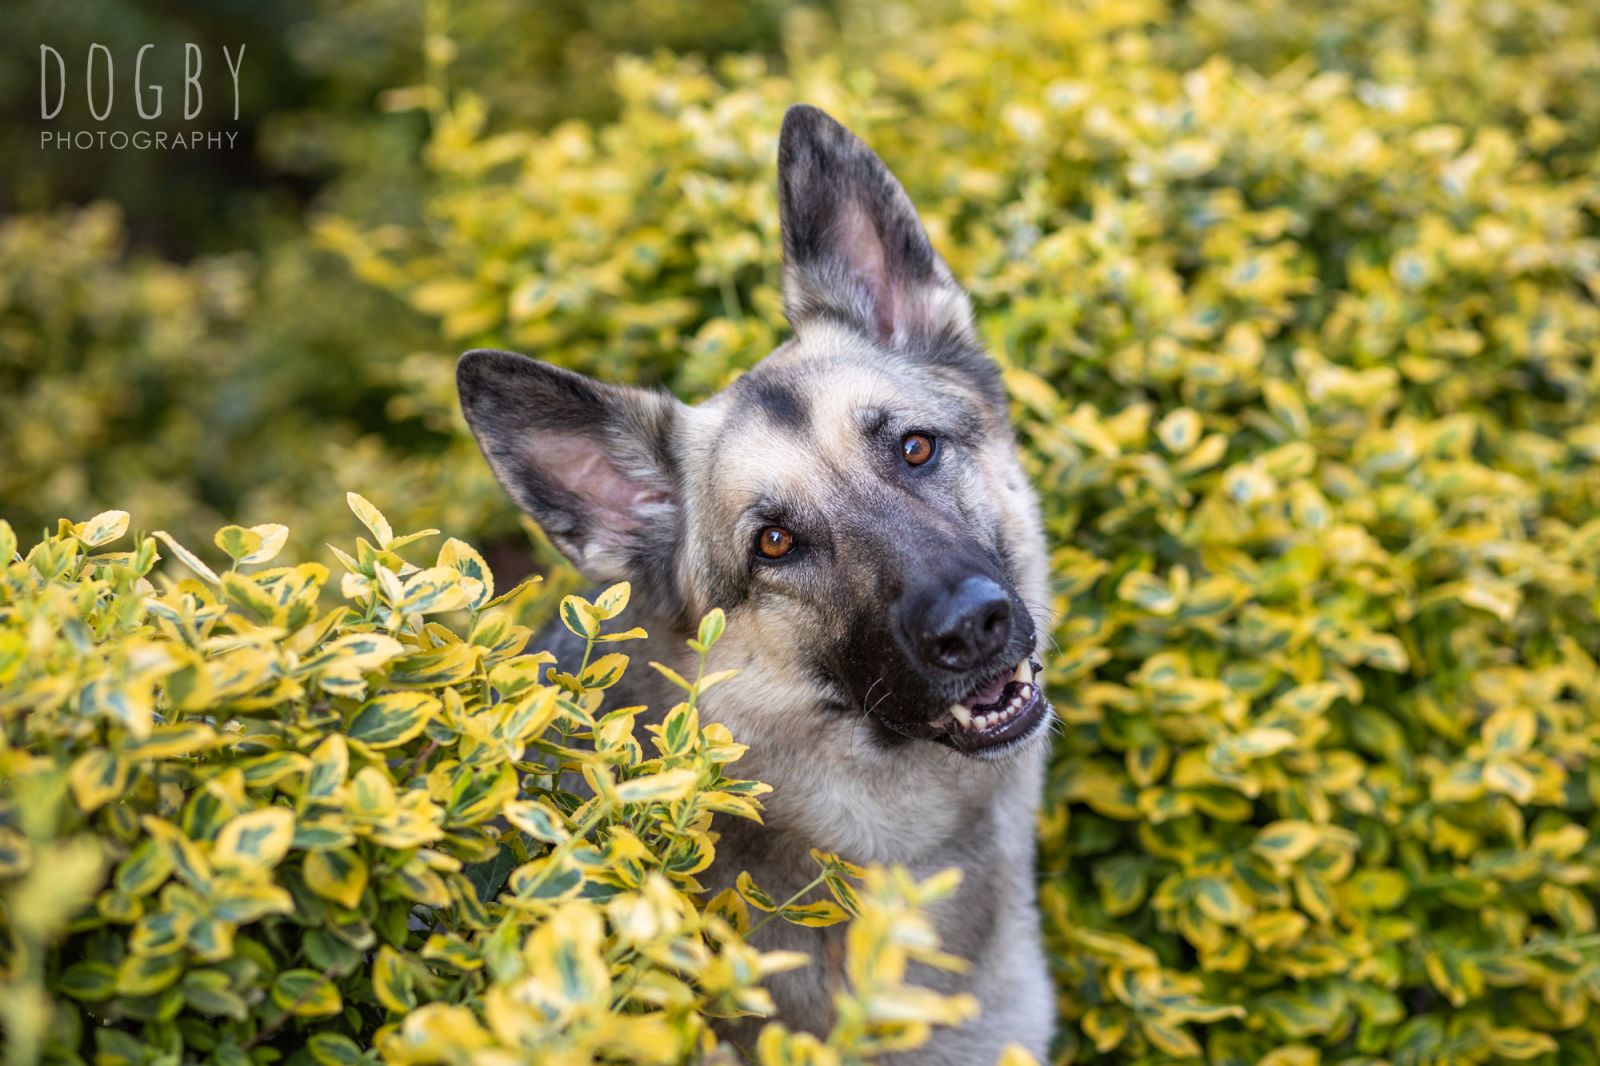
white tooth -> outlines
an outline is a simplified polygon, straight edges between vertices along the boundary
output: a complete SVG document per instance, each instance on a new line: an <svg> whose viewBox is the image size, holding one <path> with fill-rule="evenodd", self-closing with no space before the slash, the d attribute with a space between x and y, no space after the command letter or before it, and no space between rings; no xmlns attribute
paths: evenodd
<svg viewBox="0 0 1600 1066"><path fill-rule="evenodd" d="M1026 659L1019 663L1014 674L1014 680L1025 684L1031 682L1033 675L1031 665Z"/></svg>
<svg viewBox="0 0 1600 1066"><path fill-rule="evenodd" d="M953 703L950 708L950 712L956 720L958 724L964 728L969 727L972 723L972 717L971 713L967 707L960 703Z"/></svg>
<svg viewBox="0 0 1600 1066"><path fill-rule="evenodd" d="M980 730L988 729L992 723L992 717L988 715L982 715L975 719L977 725Z"/></svg>

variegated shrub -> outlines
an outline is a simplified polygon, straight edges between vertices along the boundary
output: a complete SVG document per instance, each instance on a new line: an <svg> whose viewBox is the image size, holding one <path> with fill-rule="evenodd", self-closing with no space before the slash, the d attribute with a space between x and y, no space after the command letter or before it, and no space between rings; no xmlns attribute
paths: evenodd
<svg viewBox="0 0 1600 1066"><path fill-rule="evenodd" d="M22 555L11 527L0 521L0 1023L7 1066L46 1062L139 1066L171 1063L444 1064L733 1062L709 1028L713 1018L772 1010L762 978L805 957L760 950L759 928L773 918L818 926L851 919L836 1028L824 1041L770 1026L750 1055L764 1065L868 1063L880 1049L911 1047L973 1010L968 997L944 997L907 982L909 963L944 960L921 910L953 887L820 854L814 898L768 899L755 884L706 900L694 879L714 858L712 816L758 818L764 786L728 774L744 749L721 726L700 724L695 699L722 676L703 669L724 624L720 611L707 617L694 644L703 668L661 722L635 735L636 708L605 707L605 692L627 667L626 585L561 603L561 617L588 645L576 674L557 673L514 618L526 586L499 593L479 553L453 538L413 565L434 530L396 536L379 510L352 493L349 502L371 534L337 556L345 571L334 592L322 563L271 566L288 533L279 524L220 529L214 566L164 533L125 539L130 517L119 510L61 527Z"/></svg>
<svg viewBox="0 0 1600 1066"><path fill-rule="evenodd" d="M843 28L796 4L779 50L709 63L668 54L615 67L616 117L531 131L488 104L528 72L465 62L446 72L448 4L429 3L431 82L385 99L428 105L432 183L411 227L324 217L318 239L441 328L434 352L329 343L290 375L311 396L335 358L360 360L360 414L383 411L399 428L378 448L369 424L320 407L315 422L271 421L267 466L226 464L208 482L255 470L244 501L306 533L331 527L325 481L358 483L407 520L487 531L514 528L454 410L453 355L477 343L511 347L613 379L665 382L691 398L725 383L781 337L773 163L781 111L796 100L825 106L868 139L905 181L1003 363L1055 546L1061 623L1049 675L1064 724L1042 824L1042 900L1061 991L1065 1055L1082 1060L1231 1063L1565 1061L1600 1060L1600 930L1596 924L1600 605L1600 369L1600 5L1580 0L1287 3L1282 0L990 0L912 5L886 0L836 5ZM174 473L219 450L216 419L192 425L202 401L228 414L235 337L272 336L289 301L246 312L173 293L234 293L229 264L149 275L102 253L93 215L74 226L17 220L0 238L8 279L2 338L27 408L5 425L10 493L58 510L129 483L140 511L198 523ZM79 704L121 711L91 680L109 670L160 693L143 656L95 642L107 616L58 580L52 606L20 629L49 645ZM82 413L85 381L117 411L130 367L156 363L173 398L116 441ZM48 916L95 854L54 836L50 892L6 913ZM27 966L0 1006L20 1011L44 966L7 945ZM274 955L268 942L193 983L195 992ZM399 462L413 421L455 441ZM169 812L189 804L190 771L162 774ZM157 781L139 776L129 802L153 805ZM294 845L273 874L305 869Z"/></svg>

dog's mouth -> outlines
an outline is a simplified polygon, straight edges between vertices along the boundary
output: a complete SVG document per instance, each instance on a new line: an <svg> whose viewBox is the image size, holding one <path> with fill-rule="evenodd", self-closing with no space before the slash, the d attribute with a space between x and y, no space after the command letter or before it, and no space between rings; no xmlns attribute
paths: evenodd
<svg viewBox="0 0 1600 1066"><path fill-rule="evenodd" d="M943 729L940 738L959 750L970 753L987 752L1030 736L1043 720L1048 710L1041 683L1042 665L1030 657L986 680L964 699L951 704L946 713L935 725Z"/></svg>

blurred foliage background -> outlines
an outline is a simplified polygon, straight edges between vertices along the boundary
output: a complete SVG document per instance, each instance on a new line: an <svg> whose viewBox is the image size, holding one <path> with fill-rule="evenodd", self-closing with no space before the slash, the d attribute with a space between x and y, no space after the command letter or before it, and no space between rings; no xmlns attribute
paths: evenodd
<svg viewBox="0 0 1600 1066"><path fill-rule="evenodd" d="M1591 839L1600 792L1600 549L1596 347L1600 344L1600 7L1575 0L1289 3L1266 0L992 0L955 4L367 3L37 6L20 39L57 42L78 72L89 40L115 41L119 61L144 41L244 42L245 147L228 157L41 152L34 65L7 66L0 95L14 149L0 154L7 217L0 225L0 510L23 531L117 506L199 544L223 521L288 523L300 558L347 527L342 491L360 489L404 527L435 526L482 542L507 580L528 564L529 541L459 424L450 373L458 350L492 343L616 379L665 383L693 399L757 361L781 334L773 164L778 121L789 102L820 104L867 138L907 184L1007 371L1056 552L1062 620L1049 676L1064 721L1043 826L1042 893L1062 990L1065 1054L1133 1061L1600 1061L1599 846Z"/></svg>
<svg viewBox="0 0 1600 1066"><path fill-rule="evenodd" d="M665 49L779 55L782 3L491 2L457 7L411 1L170 4L99 1L62 5L28 1L12 11L20 58L0 66L0 211L0 386L14 400L0 425L0 509L22 529L40 528L96 499L138 497L143 521L202 539L227 516L274 513L293 516L293 544L303 550L338 536L343 485L370 483L381 470L393 506L446 516L499 537L491 553L502 569L527 568L527 541L449 415L421 411L409 394L416 366L450 359L433 318L356 275L315 229L327 220L382 233L428 232L439 178L422 153L433 127L415 92L428 75L492 108L499 127L533 132L573 118L604 121L620 107L611 69L619 56ZM40 149L41 130L238 130L237 148L205 151ZM105 44L115 63L113 119L96 124L87 110L85 68L91 43ZM60 117L41 121L38 44L49 44L66 58L67 101ZM182 119L184 44L200 45L208 100L194 123ZM163 117L144 121L134 111L133 57L150 42L143 82L164 87ZM234 123L221 49L242 46L240 120Z"/></svg>

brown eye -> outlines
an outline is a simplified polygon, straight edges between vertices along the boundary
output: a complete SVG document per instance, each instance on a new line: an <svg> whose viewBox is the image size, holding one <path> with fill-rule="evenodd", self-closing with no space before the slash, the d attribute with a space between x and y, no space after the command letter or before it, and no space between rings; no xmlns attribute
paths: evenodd
<svg viewBox="0 0 1600 1066"><path fill-rule="evenodd" d="M918 433L911 433L903 437L901 443L902 458L911 466L920 466L926 463L933 457L935 449L933 437Z"/></svg>
<svg viewBox="0 0 1600 1066"><path fill-rule="evenodd" d="M762 556L771 559L776 559L785 556L794 548L794 538L790 532L778 526L769 526L761 529L757 539L757 548Z"/></svg>

